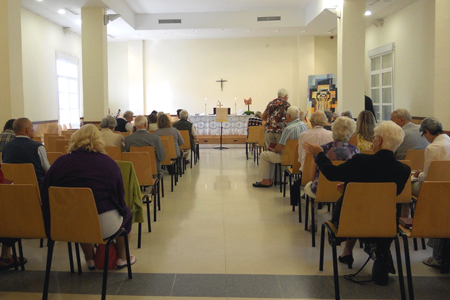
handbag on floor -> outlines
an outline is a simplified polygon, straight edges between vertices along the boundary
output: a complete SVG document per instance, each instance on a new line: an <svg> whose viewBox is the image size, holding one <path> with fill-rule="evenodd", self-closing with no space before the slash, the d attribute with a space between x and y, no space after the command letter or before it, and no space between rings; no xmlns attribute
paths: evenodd
<svg viewBox="0 0 450 300"><path fill-rule="evenodd" d="M99 269L103 269L104 265L106 248L106 244L99 244L96 251L95 258L95 263L97 268ZM113 242L109 248L109 252L108 269L113 269L116 267L116 263L118 259L117 251L116 246Z"/></svg>

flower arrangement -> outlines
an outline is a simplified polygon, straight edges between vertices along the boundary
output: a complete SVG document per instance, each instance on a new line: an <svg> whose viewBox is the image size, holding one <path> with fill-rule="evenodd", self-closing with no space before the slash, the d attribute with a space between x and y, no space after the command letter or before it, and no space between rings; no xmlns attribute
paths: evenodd
<svg viewBox="0 0 450 300"><path fill-rule="evenodd" d="M245 113L244 111L244 114L249 115L251 115L255 113L252 111L250 111L250 106L252 103L252 99L251 97L248 99L244 99L244 104L248 106L248 109Z"/></svg>

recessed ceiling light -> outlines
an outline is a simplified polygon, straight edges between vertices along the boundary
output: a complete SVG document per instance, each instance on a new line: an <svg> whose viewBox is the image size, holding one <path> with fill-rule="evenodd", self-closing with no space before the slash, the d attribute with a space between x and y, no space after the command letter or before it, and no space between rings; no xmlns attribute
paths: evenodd
<svg viewBox="0 0 450 300"><path fill-rule="evenodd" d="M306 30L304 30L300 32L305 33L306 33Z"/></svg>
<svg viewBox="0 0 450 300"><path fill-rule="evenodd" d="M372 13L371 11L366 11L365 14L365 16L369 16L373 14Z"/></svg>
<svg viewBox="0 0 450 300"><path fill-rule="evenodd" d="M66 13L65 9L61 9L57 11L59 12L57 13L61 14L65 14Z"/></svg>
<svg viewBox="0 0 450 300"><path fill-rule="evenodd" d="M38 2L43 2L43 0L35 0Z"/></svg>

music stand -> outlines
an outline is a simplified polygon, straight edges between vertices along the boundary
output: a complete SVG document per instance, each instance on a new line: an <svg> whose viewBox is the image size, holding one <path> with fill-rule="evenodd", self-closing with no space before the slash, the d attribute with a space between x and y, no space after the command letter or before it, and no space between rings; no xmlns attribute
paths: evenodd
<svg viewBox="0 0 450 300"><path fill-rule="evenodd" d="M222 138L223 122L228 122L228 112L229 108L215 108L216 112L216 122L220 122L221 123L220 134L220 147L214 147L214 149L218 149L220 150L225 149L229 149L227 148L222 146Z"/></svg>

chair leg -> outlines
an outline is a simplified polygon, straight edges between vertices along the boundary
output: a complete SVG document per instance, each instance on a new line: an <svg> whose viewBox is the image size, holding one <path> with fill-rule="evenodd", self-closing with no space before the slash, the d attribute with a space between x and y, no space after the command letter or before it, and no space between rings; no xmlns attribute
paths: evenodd
<svg viewBox="0 0 450 300"><path fill-rule="evenodd" d="M104 300L106 299L106 295L107 281L108 274L109 256L109 252L112 239L111 239L106 243L105 252L105 256L103 270L102 290L102 292L101 299Z"/></svg>
<svg viewBox="0 0 450 300"><path fill-rule="evenodd" d="M138 223L138 241L137 248L140 249L141 247L141 241L142 227L142 223Z"/></svg>
<svg viewBox="0 0 450 300"><path fill-rule="evenodd" d="M409 298L410 300L414 300L414 294L412 278L411 269L410 258L409 251L409 247L407 237L404 235L402 235L404 245L405 263L407 276L408 288L408 292Z"/></svg>
<svg viewBox="0 0 450 300"><path fill-rule="evenodd" d="M75 243L75 249L77 262L78 274L82 274L81 261L79 248L79 244L77 243Z"/></svg>
<svg viewBox="0 0 450 300"><path fill-rule="evenodd" d="M130 260L131 262L130 254L128 238L128 235L125 229L124 232L124 239L126 254L127 260L127 264L128 278L131 279L132 279L132 274L131 265Z"/></svg>
<svg viewBox="0 0 450 300"><path fill-rule="evenodd" d="M299 223L302 223L302 215L301 202L301 198L300 196L298 204L299 218Z"/></svg>
<svg viewBox="0 0 450 300"><path fill-rule="evenodd" d="M164 181L162 176L160 179L161 185L162 197L164 197Z"/></svg>
<svg viewBox="0 0 450 300"><path fill-rule="evenodd" d="M323 263L324 251L324 247L325 229L325 224L322 224L321 235L320 253L319 262L319 271L323 271Z"/></svg>
<svg viewBox="0 0 450 300"><path fill-rule="evenodd" d="M405 289L403 274L403 271L401 259L400 249L398 237L397 235L394 239L396 252L397 265L398 271L398 277L400 289L401 297L402 300L406 300Z"/></svg>
<svg viewBox="0 0 450 300"><path fill-rule="evenodd" d="M40 240L40 246L38 247L43 248L43 241L45 240L41 239Z"/></svg>
<svg viewBox="0 0 450 300"><path fill-rule="evenodd" d="M153 207L154 205L153 209L154 207L154 222L158 221L157 220L157 204L156 197L154 197L152 196L154 204Z"/></svg>
<svg viewBox="0 0 450 300"><path fill-rule="evenodd" d="M49 239L48 240L48 249L47 254L46 269L44 283L44 287L43 291L42 300L47 300L48 298L49 283L50 275L52 260L54 245L55 242L53 240Z"/></svg>
<svg viewBox="0 0 450 300"><path fill-rule="evenodd" d="M147 194L146 196L145 194L144 199L145 199L147 200L143 202L147 204L147 214L148 228L148 232L151 232L151 226L150 209L150 201Z"/></svg>
<svg viewBox="0 0 450 300"><path fill-rule="evenodd" d="M415 238L413 238L413 241L414 251L418 251L417 239Z"/></svg>
<svg viewBox="0 0 450 300"><path fill-rule="evenodd" d="M311 231L312 243L312 247L315 247L315 216L314 212L315 208L315 203L313 198L311 198L311 204L310 202L311 210Z"/></svg>
<svg viewBox="0 0 450 300"><path fill-rule="evenodd" d="M161 199L160 192L160 186L159 179L156 183L155 188L155 195L157 195L158 205L158 210L161 210L161 204L160 197Z"/></svg>
<svg viewBox="0 0 450 300"><path fill-rule="evenodd" d="M305 230L306 232L308 228L309 218L308 214L310 202L310 198L309 196L305 194L305 202L306 200L305 209Z"/></svg>
<svg viewBox="0 0 450 300"><path fill-rule="evenodd" d="M25 268L23 258L24 257L23 252L22 242L20 238L18 241L19 257L21 258L20 262L20 266L22 271L25 271Z"/></svg>
<svg viewBox="0 0 450 300"><path fill-rule="evenodd" d="M285 170L284 174L283 189L283 197L287 196L286 195L286 191L287 177L287 170Z"/></svg>
<svg viewBox="0 0 450 300"><path fill-rule="evenodd" d="M69 259L70 269L71 273L74 273L74 269L73 258L72 246L71 242L67 242L68 250Z"/></svg>
<svg viewBox="0 0 450 300"><path fill-rule="evenodd" d="M336 300L340 300L339 280L338 274L337 257L336 242L337 241L333 240L332 245L333 264L334 281L335 289L335 298Z"/></svg>
<svg viewBox="0 0 450 300"><path fill-rule="evenodd" d="M246 143L246 160L248 160L248 145L249 145L247 141Z"/></svg>
<svg viewBox="0 0 450 300"><path fill-rule="evenodd" d="M426 246L425 239L423 238L421 238L422 248L424 250L426 250Z"/></svg>

